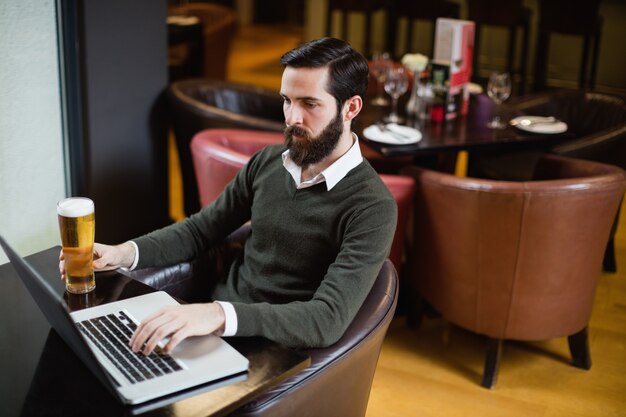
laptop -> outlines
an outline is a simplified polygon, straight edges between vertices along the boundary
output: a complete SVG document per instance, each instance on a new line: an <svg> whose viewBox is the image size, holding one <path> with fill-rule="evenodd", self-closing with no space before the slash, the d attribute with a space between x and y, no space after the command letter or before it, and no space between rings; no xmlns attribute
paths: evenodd
<svg viewBox="0 0 626 417"><path fill-rule="evenodd" d="M33 298L50 324L104 386L123 404L140 404L184 391L197 392L190 389L209 382L212 387L221 386L220 381L231 383L246 379L249 360L218 336L210 335L185 339L169 355L154 353L147 357L140 353L125 350L128 338L141 320L162 307L179 303L163 291L156 292L71 312L63 299L30 264L13 250L1 235L0 244Z"/></svg>

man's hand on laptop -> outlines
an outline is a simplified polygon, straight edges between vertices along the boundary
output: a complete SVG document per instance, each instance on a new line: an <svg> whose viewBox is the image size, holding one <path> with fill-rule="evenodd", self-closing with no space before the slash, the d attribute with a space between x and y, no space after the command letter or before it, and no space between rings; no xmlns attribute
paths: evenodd
<svg viewBox="0 0 626 417"><path fill-rule="evenodd" d="M96 243L94 243L94 260L93 262L94 270L99 271L113 270L122 267L129 267L132 265L136 255L134 246L129 242L127 242L122 244L113 246ZM65 279L65 260L63 250L61 250L59 258L59 268L62 279Z"/></svg>
<svg viewBox="0 0 626 417"><path fill-rule="evenodd" d="M168 354L182 341L188 337L207 335L212 333L223 334L225 322L224 311L218 303L206 303L204 304L190 304L166 307L147 317L138 327L130 341L129 345L134 352L140 351L146 355L150 354L164 338L169 337L167 344L163 347L162 352Z"/></svg>

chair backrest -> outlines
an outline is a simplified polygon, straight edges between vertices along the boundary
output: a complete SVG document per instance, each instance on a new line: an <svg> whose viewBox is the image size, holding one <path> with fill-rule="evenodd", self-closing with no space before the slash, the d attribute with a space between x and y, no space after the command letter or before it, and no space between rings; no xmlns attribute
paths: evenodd
<svg viewBox="0 0 626 417"><path fill-rule="evenodd" d="M196 181L190 148L190 143L194 135L202 130L211 128L259 130L281 132L284 128L284 117L282 111L282 99L278 93L262 88L221 81L203 79L180 80L171 84L168 90L168 100L170 105L172 121L181 168L184 196L184 210L187 215L194 214L200 207Z"/></svg>
<svg viewBox="0 0 626 417"><path fill-rule="evenodd" d="M209 129L200 132L193 137L191 144L191 149L198 187L198 194L202 208L214 201L255 152L270 144L283 143L284 137L282 133L253 131L220 129Z"/></svg>
<svg viewBox="0 0 626 417"><path fill-rule="evenodd" d="M601 93L577 90L562 90L544 92L526 96L510 104L525 114L553 116L565 121L570 129L576 133L578 138L588 135L600 133L612 129L626 126L626 104L622 98Z"/></svg>
<svg viewBox="0 0 626 417"><path fill-rule="evenodd" d="M555 156L544 156L537 166L538 180L523 182L495 181L456 177L452 175L416 168L407 169L417 180L415 218L415 246L412 252L414 274L408 277L410 284L447 319L472 331L498 339L541 340L573 334L588 325L597 281L600 274L604 249L626 182L624 171L614 166Z"/></svg>
<svg viewBox="0 0 626 417"><path fill-rule="evenodd" d="M596 92L573 90L557 90L535 94L519 99L514 106L525 114L553 116L566 122L571 130L576 133L576 137L561 143L552 148L549 152L559 155L611 164L626 169L626 104L623 99L619 97Z"/></svg>

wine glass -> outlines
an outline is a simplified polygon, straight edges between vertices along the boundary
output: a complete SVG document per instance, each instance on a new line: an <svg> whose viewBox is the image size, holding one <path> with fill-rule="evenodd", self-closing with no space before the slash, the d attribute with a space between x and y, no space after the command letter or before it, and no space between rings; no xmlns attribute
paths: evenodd
<svg viewBox="0 0 626 417"><path fill-rule="evenodd" d="M489 97L495 104L495 114L492 120L487 123L487 127L494 129L504 129L507 125L502 122L498 113L499 105L505 101L511 95L511 79L509 74L505 72L506 73L492 73L489 79L487 89L487 93Z"/></svg>
<svg viewBox="0 0 626 417"><path fill-rule="evenodd" d="M388 52L383 52L373 54L372 67L372 74L377 82L378 94L371 102L373 105L380 106L385 106L389 104L388 99L384 95L383 89L384 83L387 77L387 74L392 65L392 61Z"/></svg>
<svg viewBox="0 0 626 417"><path fill-rule="evenodd" d="M389 69L384 85L384 90L392 97L392 109L390 115L384 120L393 123L398 123L404 120L397 114L397 106L399 97L407 92L409 83L407 69L403 66L397 66Z"/></svg>

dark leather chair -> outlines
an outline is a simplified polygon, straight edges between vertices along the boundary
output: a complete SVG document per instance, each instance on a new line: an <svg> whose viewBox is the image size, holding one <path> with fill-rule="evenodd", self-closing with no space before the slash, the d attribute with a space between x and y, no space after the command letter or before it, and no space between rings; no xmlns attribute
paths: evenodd
<svg viewBox="0 0 626 417"><path fill-rule="evenodd" d="M185 215L191 215L200 209L197 187L190 148L190 144L194 135L202 130L210 128L243 129L259 130L281 132L284 128L284 118L282 110L283 101L278 93L263 88L227 82L204 79L180 80L171 84L168 90L168 97L182 176Z"/></svg>
<svg viewBox="0 0 626 417"><path fill-rule="evenodd" d="M288 379L238 410L228 415L241 417L266 416L278 417L297 416L321 416L364 417L366 411L371 385L380 351L386 332L395 312L398 296L398 278L391 262L386 260L368 296L342 338L332 346L325 348L304 350L311 358L311 365L300 373ZM205 258L163 268L149 268L129 273L132 277L153 287L165 291L178 298L192 302L207 301L201 296L207 293L206 280L212 274L224 274L227 267L242 247L250 231L250 225L245 225L230 236L221 247L212 249Z"/></svg>
<svg viewBox="0 0 626 417"><path fill-rule="evenodd" d="M412 291L452 323L479 334L487 336L489 341L482 383L483 387L492 387L496 381L503 340L536 341L568 336L574 366L589 370L591 362L587 338L587 329L592 309L597 282L600 276L603 251L626 184L626 173L616 166L546 154L539 162L534 180L522 182L494 181L463 177L412 167L404 170L416 179L417 185L414 222L415 245L411 251L412 271L406 278ZM410 323L420 323L422 310L414 307L410 311Z"/></svg>
<svg viewBox="0 0 626 417"><path fill-rule="evenodd" d="M198 186L199 197L202 206L208 205L219 196L226 186L235 176L255 152L270 144L283 142L283 135L279 133L226 129L209 129L200 132L192 138L191 149ZM380 174L381 178L392 194L398 206L398 216L397 225L389 257L395 267L399 272L402 268L406 235L412 208L415 185L413 178L396 175Z"/></svg>
<svg viewBox="0 0 626 417"><path fill-rule="evenodd" d="M539 149L509 152L495 152L472 156L470 169L471 175L491 179L523 181L532 178L537 162L544 153L548 152L560 155L589 160L615 165L626 170L626 104L623 99L605 94L572 90L557 90L538 93L520 98L511 103L512 107L524 114L544 116L554 116L568 124L568 129L575 133L575 138L561 143L549 149ZM616 216L613 229L608 242L604 262L604 269L609 272L616 272L614 248L614 238L619 216Z"/></svg>

